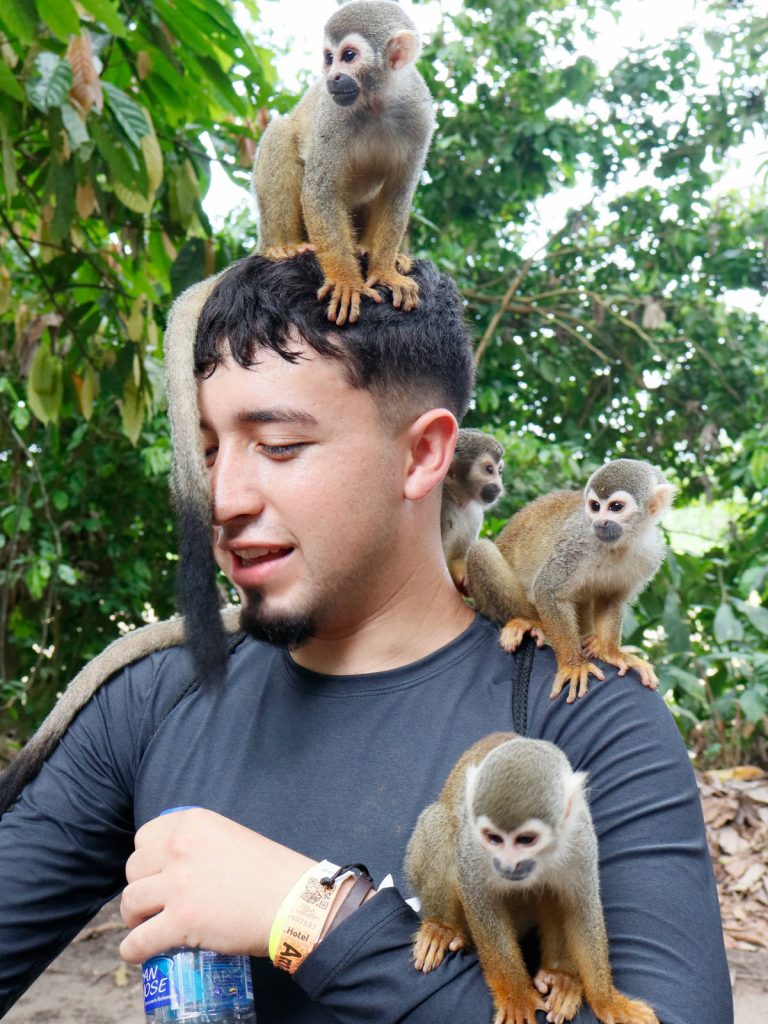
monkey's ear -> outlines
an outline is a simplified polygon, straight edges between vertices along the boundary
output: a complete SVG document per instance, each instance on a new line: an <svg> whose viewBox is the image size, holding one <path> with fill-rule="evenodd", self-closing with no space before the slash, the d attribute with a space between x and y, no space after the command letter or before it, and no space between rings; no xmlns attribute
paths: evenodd
<svg viewBox="0 0 768 1024"><path fill-rule="evenodd" d="M412 30L400 30L388 39L386 46L386 56L391 70L397 70L416 60L420 51L420 44L418 36Z"/></svg>
<svg viewBox="0 0 768 1024"><path fill-rule="evenodd" d="M573 809L574 803L578 798L584 798L587 778L587 773L583 772L570 772L566 778L565 782L566 796L566 804L563 819L566 820L570 815Z"/></svg>
<svg viewBox="0 0 768 1024"><path fill-rule="evenodd" d="M670 509L676 493L676 488L671 484L665 482L655 488L649 501L648 508L650 514L653 519L658 519L664 516Z"/></svg>

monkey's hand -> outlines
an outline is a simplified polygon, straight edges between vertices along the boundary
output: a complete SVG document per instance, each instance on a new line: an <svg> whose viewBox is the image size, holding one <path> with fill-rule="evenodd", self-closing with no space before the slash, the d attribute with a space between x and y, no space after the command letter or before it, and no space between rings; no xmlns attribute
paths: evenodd
<svg viewBox="0 0 768 1024"><path fill-rule="evenodd" d="M378 284L392 291L392 303L395 308L401 308L405 311L409 311L419 306L419 290L418 285L413 279L402 274L394 266L389 270L371 268L365 283L368 288Z"/></svg>
<svg viewBox="0 0 768 1024"><path fill-rule="evenodd" d="M649 1005L642 1001L630 999L613 988L610 998L603 1003L596 1004L593 998L591 1006L596 1017L604 1024L659 1024L658 1018Z"/></svg>
<svg viewBox="0 0 768 1024"><path fill-rule="evenodd" d="M330 292L331 296L327 312L328 319L341 326L348 321L354 324L359 318L361 303L361 297L365 295L377 303L381 303L383 297L374 289L360 279L332 281L326 276L325 282L317 292L317 298L322 301Z"/></svg>
<svg viewBox="0 0 768 1024"><path fill-rule="evenodd" d="M500 633L499 640L500 645L506 652L514 652L520 646L526 632L530 632L536 639L537 647L543 647L544 639L540 624L531 620L519 617L515 617L506 622Z"/></svg>
<svg viewBox="0 0 768 1024"><path fill-rule="evenodd" d="M642 685L655 690L658 686L658 678L649 662L642 658L619 648L600 643L596 636L586 637L583 647L583 651L586 657L592 657L612 665L618 669L618 675L623 677L629 669L635 669L639 675Z"/></svg>
<svg viewBox="0 0 768 1024"><path fill-rule="evenodd" d="M566 702L573 703L577 698L582 697L588 692L588 677L591 673L599 680L604 680L604 674L597 666L590 662L585 661L579 663L566 665L558 668L549 697L553 699L558 697L566 685L570 688Z"/></svg>
<svg viewBox="0 0 768 1024"><path fill-rule="evenodd" d="M415 968L426 974L438 966L442 961L447 952L454 952L464 947L465 939L462 933L455 928L434 920L425 920L414 937L413 956Z"/></svg>
<svg viewBox="0 0 768 1024"><path fill-rule="evenodd" d="M262 254L268 258L278 260L288 259L301 254L315 251L315 246L308 242L304 243L291 244L280 246L271 246Z"/></svg>
<svg viewBox="0 0 768 1024"><path fill-rule="evenodd" d="M546 996L547 1020L550 1024L564 1024L573 1018L581 1005L583 992L581 984L577 978L569 973L556 970L540 969L534 979L534 985L540 993Z"/></svg>

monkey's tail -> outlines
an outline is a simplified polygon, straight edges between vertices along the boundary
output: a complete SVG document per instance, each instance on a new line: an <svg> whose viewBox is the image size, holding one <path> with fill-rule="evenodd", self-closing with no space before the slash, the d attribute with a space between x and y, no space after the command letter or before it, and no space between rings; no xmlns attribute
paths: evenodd
<svg viewBox="0 0 768 1024"><path fill-rule="evenodd" d="M485 538L472 544L467 554L467 576L469 593L474 600L476 609L484 615L497 623L503 623L516 616L529 616L532 611L523 589L496 544Z"/></svg>
<svg viewBox="0 0 768 1024"><path fill-rule="evenodd" d="M0 775L0 816L13 804L26 784L36 776L45 761L80 711L103 685L118 671L149 654L180 644L184 635L184 621L180 617L148 625L132 631L114 641L87 664L71 681L49 714L32 737ZM238 629L240 608L227 608L221 615L222 629L228 634Z"/></svg>
<svg viewBox="0 0 768 1024"><path fill-rule="evenodd" d="M187 289L172 305L164 337L166 378L173 450L171 490L178 526L179 565L177 572L177 591L179 606L185 618L185 640L192 656L196 673L203 679L223 680L226 669L226 640L219 614L219 597L216 585L216 565L213 552L210 488L199 437L199 414L194 363L195 340L200 313L205 302L218 281L219 274Z"/></svg>

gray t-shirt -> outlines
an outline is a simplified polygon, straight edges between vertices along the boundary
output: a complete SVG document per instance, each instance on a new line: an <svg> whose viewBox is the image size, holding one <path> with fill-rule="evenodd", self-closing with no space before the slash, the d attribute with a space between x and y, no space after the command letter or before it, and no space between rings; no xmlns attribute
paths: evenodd
<svg viewBox="0 0 768 1024"><path fill-rule="evenodd" d="M660 695L643 688L633 673L621 679L609 668L604 682L591 681L589 696L571 705L548 696L555 669L552 651L525 646L515 657L499 649L497 628L479 616L461 636L432 655L399 670L344 677L320 675L297 667L286 652L245 638L231 655L225 687L196 686L185 650L176 647L142 660L115 676L81 712L43 768L0 823L0 1016L96 911L124 885L124 868L137 828L170 806L197 805L212 809L313 858L366 863L376 881L391 871L399 888L383 891L334 930L292 978L264 960L253 960L258 1024L357 1024L361 1021L476 1024L492 1021L491 1001L474 954L457 953L426 977L413 969L409 950L418 919L402 898L409 895L402 868L405 846L420 811L436 798L454 762L469 745L490 731L514 730L559 744L575 769L588 772L590 804L600 845L601 881L616 986L653 1004L663 1024L730 1024L732 1005L715 889L695 782L680 735ZM574 1018L581 1024L596 1021L586 1008Z"/></svg>

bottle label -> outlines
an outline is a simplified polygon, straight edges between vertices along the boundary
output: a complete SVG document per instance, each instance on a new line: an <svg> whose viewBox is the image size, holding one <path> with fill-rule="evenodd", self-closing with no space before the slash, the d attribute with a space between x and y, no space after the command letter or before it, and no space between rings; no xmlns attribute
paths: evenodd
<svg viewBox="0 0 768 1024"><path fill-rule="evenodd" d="M144 963L142 970L144 1003L145 1013L171 1005L173 996L171 980L173 965L172 958L165 956L158 956Z"/></svg>
<svg viewBox="0 0 768 1024"><path fill-rule="evenodd" d="M142 968L144 1005L147 1016L158 1010L167 1008L175 1012L227 1012L252 1006L253 993L249 959L245 956L228 956L205 950L180 949L145 961Z"/></svg>

